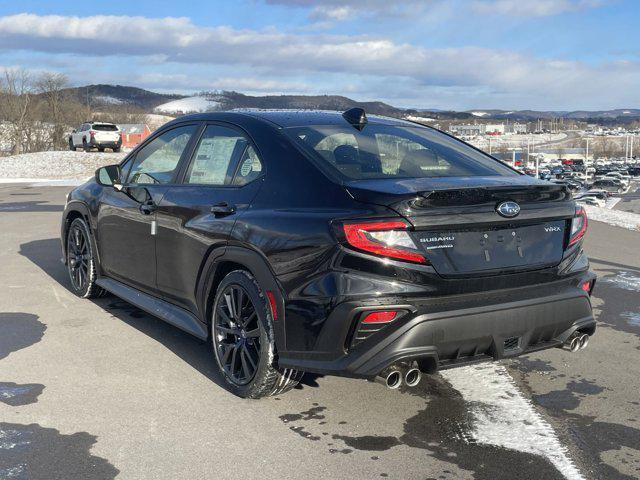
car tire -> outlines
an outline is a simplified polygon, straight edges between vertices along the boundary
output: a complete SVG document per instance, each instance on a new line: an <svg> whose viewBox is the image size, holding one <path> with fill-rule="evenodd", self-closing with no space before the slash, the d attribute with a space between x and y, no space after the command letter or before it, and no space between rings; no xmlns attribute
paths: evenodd
<svg viewBox="0 0 640 480"><path fill-rule="evenodd" d="M115 153L119 153L121 151L121 147L116 147L111 150Z"/></svg>
<svg viewBox="0 0 640 480"><path fill-rule="evenodd" d="M85 152L89 152L91 149L90 145L88 143L87 145L86 139L83 139L83 149Z"/></svg>
<svg viewBox="0 0 640 480"><path fill-rule="evenodd" d="M77 218L72 221L67 230L66 239L66 262L73 293L82 298L97 298L105 295L107 292L96 284L97 274L96 266L97 262L91 238L91 234L88 226L84 219Z"/></svg>
<svg viewBox="0 0 640 480"><path fill-rule="evenodd" d="M276 364L276 354L272 314L262 289L253 275L245 270L235 270L226 275L218 286L212 307L211 332L210 338L216 363L229 391L240 397L255 399L285 393L297 385L303 373L292 369L279 369Z"/></svg>
<svg viewBox="0 0 640 480"><path fill-rule="evenodd" d="M69 139L69 149L72 151L76 151L76 148L74 144L72 139L70 137Z"/></svg>
<svg viewBox="0 0 640 480"><path fill-rule="evenodd" d="M105 150L105 148L103 147L98 147L98 151L100 152L104 152Z"/></svg>

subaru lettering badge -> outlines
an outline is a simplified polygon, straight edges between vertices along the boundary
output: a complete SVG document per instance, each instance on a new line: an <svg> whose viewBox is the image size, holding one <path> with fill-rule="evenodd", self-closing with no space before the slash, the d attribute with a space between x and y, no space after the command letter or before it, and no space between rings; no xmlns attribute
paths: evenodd
<svg viewBox="0 0 640 480"><path fill-rule="evenodd" d="M520 206L516 202L510 201L506 201L499 204L496 208L497 213L504 217L510 218L514 217L518 215L520 211Z"/></svg>

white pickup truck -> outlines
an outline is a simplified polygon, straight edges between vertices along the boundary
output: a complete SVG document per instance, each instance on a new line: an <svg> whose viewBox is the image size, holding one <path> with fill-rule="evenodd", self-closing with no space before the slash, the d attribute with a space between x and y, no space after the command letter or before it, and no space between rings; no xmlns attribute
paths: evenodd
<svg viewBox="0 0 640 480"><path fill-rule="evenodd" d="M96 148L101 152L110 147L114 152L119 152L122 144L122 138L120 130L117 125L111 123L95 122L83 123L79 128L74 130L69 137L69 148L74 151L78 148L82 148L86 151Z"/></svg>

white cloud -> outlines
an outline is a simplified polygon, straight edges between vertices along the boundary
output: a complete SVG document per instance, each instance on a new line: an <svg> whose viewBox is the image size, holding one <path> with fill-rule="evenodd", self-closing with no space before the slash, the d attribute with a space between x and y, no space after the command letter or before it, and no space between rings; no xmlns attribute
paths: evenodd
<svg viewBox="0 0 640 480"><path fill-rule="evenodd" d="M238 30L223 26L203 27L193 24L188 18L169 18L155 19L143 17L108 16L72 17L23 14L0 17L0 51L20 50L58 54L80 54L88 57L109 56L115 60L128 56L133 60L127 71L122 73L122 82L134 82L137 69L160 69L162 59L172 66L179 64L191 69L213 68L242 70L242 78L237 74L223 77L240 80L221 83L217 88L224 88L226 84L253 91L310 90L335 91L342 85L361 85L362 92L370 98L400 98L401 91L414 97L414 105L435 104L439 99L424 98L425 93L447 95L456 102L474 100L474 107L490 108L483 100L488 98L514 102L528 102L527 106L539 108L542 104L564 109L570 102L584 107L609 101L609 107L640 103L640 64L636 62L611 62L594 66L580 62L535 58L511 51L475 47L429 48L368 36L313 34L288 34L273 30ZM145 84L195 86L208 82L209 88L216 88L215 76L205 79L181 72L168 77L171 72L154 75L145 71Z"/></svg>
<svg viewBox="0 0 640 480"><path fill-rule="evenodd" d="M476 0L472 2L473 9L480 13L506 15L524 17L538 17L558 15L564 13L578 11L603 5L606 0L530 0L526 1L520 0Z"/></svg>

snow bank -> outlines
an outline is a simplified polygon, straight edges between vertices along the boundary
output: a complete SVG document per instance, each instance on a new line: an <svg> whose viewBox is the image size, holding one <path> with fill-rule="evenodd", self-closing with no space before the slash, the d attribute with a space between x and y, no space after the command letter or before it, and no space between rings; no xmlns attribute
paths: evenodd
<svg viewBox="0 0 640 480"><path fill-rule="evenodd" d="M605 207L597 207L588 205L584 205L587 215L590 220L599 221L612 225L636 231L640 230L640 214L612 209Z"/></svg>
<svg viewBox="0 0 640 480"><path fill-rule="evenodd" d="M102 166L118 163L127 153L95 152L48 151L5 157L0 157L0 182L5 183L17 181L72 180L84 180L94 175L96 169Z"/></svg>
<svg viewBox="0 0 640 480"><path fill-rule="evenodd" d="M219 102L206 96L193 96L165 103L158 106L154 109L155 112L172 114L185 113L204 112L214 110L220 106Z"/></svg>

